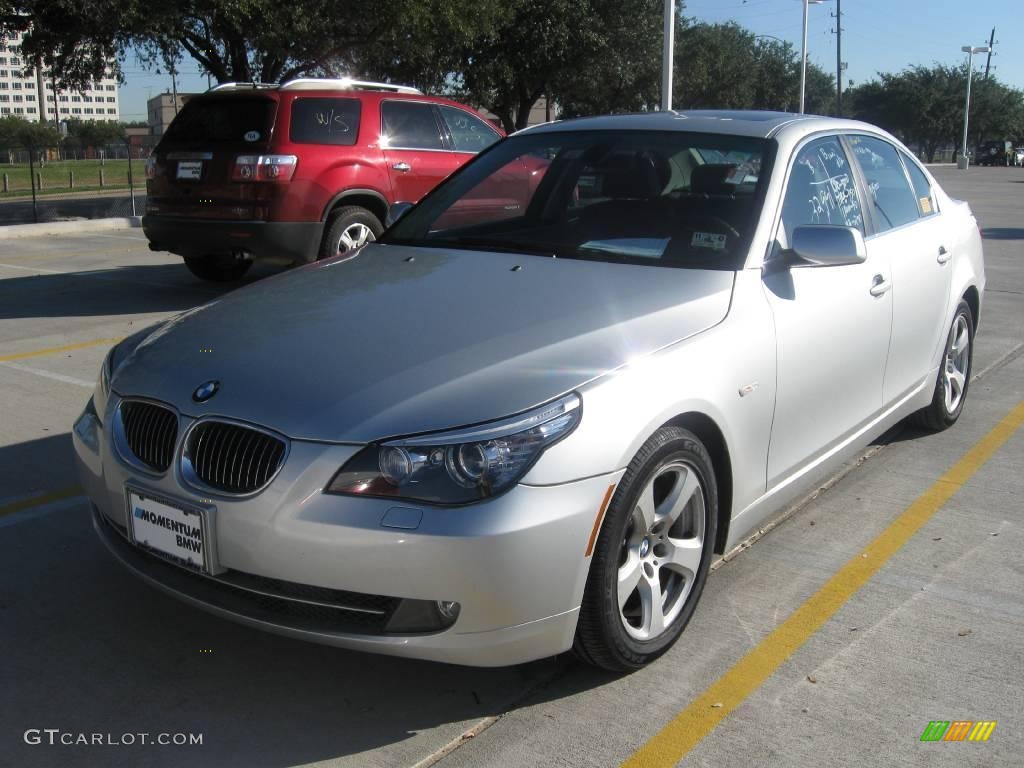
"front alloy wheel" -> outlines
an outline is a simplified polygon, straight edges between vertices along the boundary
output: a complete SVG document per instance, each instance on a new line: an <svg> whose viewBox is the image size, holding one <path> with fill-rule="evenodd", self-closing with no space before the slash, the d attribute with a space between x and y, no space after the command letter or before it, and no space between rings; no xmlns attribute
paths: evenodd
<svg viewBox="0 0 1024 768"><path fill-rule="evenodd" d="M641 668L665 652L676 641L694 612L710 567L717 520L717 486L711 459L705 447L693 433L679 427L662 427L644 444L627 468L610 503L592 557L573 648L584 661L616 672Z"/></svg>
<svg viewBox="0 0 1024 768"><path fill-rule="evenodd" d="M620 617L627 634L640 641L656 639L673 623L682 610L696 580L704 548L705 502L696 469L684 461L676 461L661 468L641 493L629 519L620 554L617 593Z"/></svg>

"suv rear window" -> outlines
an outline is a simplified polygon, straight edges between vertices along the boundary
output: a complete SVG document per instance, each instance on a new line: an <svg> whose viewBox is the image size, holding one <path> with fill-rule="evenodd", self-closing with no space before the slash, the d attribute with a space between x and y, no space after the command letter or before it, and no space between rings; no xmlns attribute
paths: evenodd
<svg viewBox="0 0 1024 768"><path fill-rule="evenodd" d="M276 105L275 100L263 98L227 98L218 100L210 99L195 99L187 103L170 125L164 135L164 140L178 144L243 143L264 142L268 140Z"/></svg>
<svg viewBox="0 0 1024 768"><path fill-rule="evenodd" d="M297 143L320 144L350 146L356 143L360 121L361 103L358 99L322 97L324 98L297 98L292 102L290 132L290 141Z"/></svg>

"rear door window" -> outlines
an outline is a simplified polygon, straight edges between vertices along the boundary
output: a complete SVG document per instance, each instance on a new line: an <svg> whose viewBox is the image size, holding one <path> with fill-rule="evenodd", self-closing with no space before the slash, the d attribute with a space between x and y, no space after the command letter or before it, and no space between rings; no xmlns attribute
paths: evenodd
<svg viewBox="0 0 1024 768"><path fill-rule="evenodd" d="M389 100L381 103L382 123L382 143L385 149L417 149L440 150L444 149L440 128L434 116L433 105L421 102Z"/></svg>
<svg viewBox="0 0 1024 768"><path fill-rule="evenodd" d="M187 102L164 134L163 142L180 145L199 145L265 143L269 140L277 105L276 100L264 98L234 98L211 99L197 98Z"/></svg>
<svg viewBox="0 0 1024 768"><path fill-rule="evenodd" d="M295 143L350 146L356 143L359 127L361 111L361 103L358 99L346 98L314 97L312 98L297 98L292 102L290 128L290 140Z"/></svg>
<svg viewBox="0 0 1024 768"><path fill-rule="evenodd" d="M920 214L923 218L937 213L934 196L930 183L925 174L913 159L901 152L902 159L910 177Z"/></svg>
<svg viewBox="0 0 1024 768"><path fill-rule="evenodd" d="M439 110L449 132L453 146L455 152L478 153L500 139L500 135L482 120L460 109L444 105L439 105Z"/></svg>
<svg viewBox="0 0 1024 768"><path fill-rule="evenodd" d="M919 209L915 194L911 188L896 148L884 140L862 135L848 135L847 139L852 147L854 155L863 173L869 192L868 204L873 208L874 222L879 233L914 222L918 219Z"/></svg>

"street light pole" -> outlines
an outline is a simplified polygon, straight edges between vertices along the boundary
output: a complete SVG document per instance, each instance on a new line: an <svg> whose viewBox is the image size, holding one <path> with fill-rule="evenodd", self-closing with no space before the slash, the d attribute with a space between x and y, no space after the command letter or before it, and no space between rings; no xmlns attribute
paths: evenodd
<svg viewBox="0 0 1024 768"><path fill-rule="evenodd" d="M988 46L964 46L960 49L968 55L967 79L962 147L960 155L957 162L957 167L962 170L967 169L969 165L967 153L968 129L971 84L973 71L973 55L977 53L987 53L992 49Z"/></svg>
<svg viewBox="0 0 1024 768"><path fill-rule="evenodd" d="M805 111L806 76L807 54L808 28L808 9L809 5L808 0L803 0L802 4L803 8L801 60L800 92L799 97L799 113L804 115Z"/></svg>
<svg viewBox="0 0 1024 768"><path fill-rule="evenodd" d="M673 70L674 56L674 20L675 4L674 0L664 0L664 20L663 43L661 99L661 109L666 112L672 109Z"/></svg>
<svg viewBox="0 0 1024 768"><path fill-rule="evenodd" d="M807 60L808 32L808 10L810 4L820 4L825 0L801 0L803 8L802 39L799 111L801 115L805 113L806 80Z"/></svg>

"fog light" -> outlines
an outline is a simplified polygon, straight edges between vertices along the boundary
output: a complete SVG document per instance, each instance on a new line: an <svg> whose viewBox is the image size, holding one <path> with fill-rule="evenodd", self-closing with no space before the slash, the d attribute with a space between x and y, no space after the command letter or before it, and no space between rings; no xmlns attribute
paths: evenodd
<svg viewBox="0 0 1024 768"><path fill-rule="evenodd" d="M403 599L393 612L385 628L385 633L421 633L442 631L452 626L460 612L461 606L458 602L414 599Z"/></svg>
<svg viewBox="0 0 1024 768"><path fill-rule="evenodd" d="M460 613L461 607L459 603L454 601L445 601L441 600L436 603L437 609L439 613L446 622L454 623Z"/></svg>

